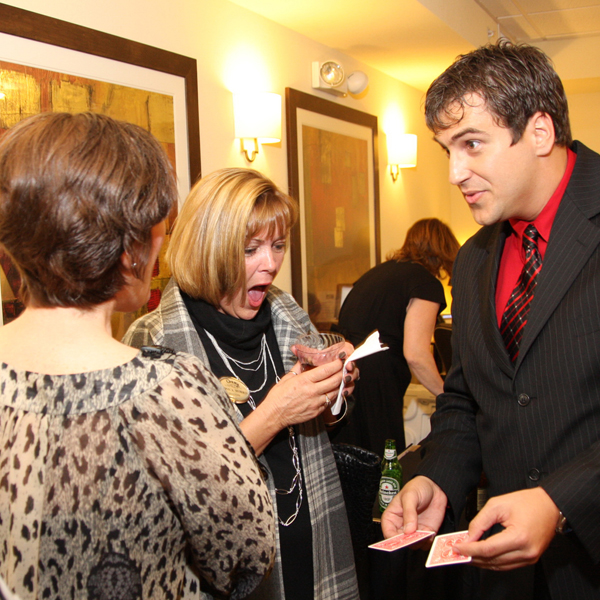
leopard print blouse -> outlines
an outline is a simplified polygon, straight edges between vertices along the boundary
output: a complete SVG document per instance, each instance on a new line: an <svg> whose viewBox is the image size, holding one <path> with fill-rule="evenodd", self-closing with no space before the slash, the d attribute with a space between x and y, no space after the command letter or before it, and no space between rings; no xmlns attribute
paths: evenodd
<svg viewBox="0 0 600 600"><path fill-rule="evenodd" d="M190 591L200 595L196 579L189 577L192 569L216 592L240 599L252 591L270 569L274 556L275 528L271 501L259 465L229 411L230 403L215 379L197 359L187 354L161 353L151 358L142 353L121 367L76 375L49 375L15 370L3 363L0 367L0 575L21 599L175 599Z"/></svg>

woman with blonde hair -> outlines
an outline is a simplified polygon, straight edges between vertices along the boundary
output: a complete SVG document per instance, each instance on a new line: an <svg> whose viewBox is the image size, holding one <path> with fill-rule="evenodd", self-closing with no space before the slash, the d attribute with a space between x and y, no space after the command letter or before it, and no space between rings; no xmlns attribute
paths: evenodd
<svg viewBox="0 0 600 600"><path fill-rule="evenodd" d="M195 357L158 348L132 349L111 337L111 316L114 311L135 311L148 301L153 266L165 235L165 220L177 196L169 160L158 142L142 128L97 114L50 113L28 118L3 134L0 140L0 242L22 275L23 314L0 329L0 576L21 600L72 598L180 599L185 591L200 597L197 574L218 595L241 599L251 593L271 567L275 541L272 504L260 468L230 412L230 403L215 377Z"/></svg>
<svg viewBox="0 0 600 600"><path fill-rule="evenodd" d="M358 345L375 329L379 330L381 341L389 346L388 352L361 359L361 380L355 392L356 404L351 418L331 434L335 441L355 444L382 455L387 438L395 439L400 452L404 447L403 399L411 379L411 369L421 384L436 396L442 392L443 383L431 351L431 342L438 315L446 306L444 291L439 279L444 275L451 277L453 262L460 246L450 228L436 218L419 220L412 225L401 248L388 254L386 261L370 270L357 280L341 307L338 328L352 344Z"/></svg>
<svg viewBox="0 0 600 600"><path fill-rule="evenodd" d="M173 277L164 291L159 308L132 324L124 341L137 347L151 343L194 353L219 378L238 411L241 428L270 475L268 481L277 513L280 534L274 574L259 587L252 597L276 600L327 600L358 599L358 595L349 530L338 475L325 427L336 419L329 410L344 377L346 394L352 391L358 371L350 364L348 373L343 373L343 357L353 349L350 343L335 361L303 372L291 349L298 335L315 330L309 318L290 295L272 285L285 257L290 230L298 216L296 203L265 176L251 169L220 169L199 181L190 193L175 223L167 256Z"/></svg>

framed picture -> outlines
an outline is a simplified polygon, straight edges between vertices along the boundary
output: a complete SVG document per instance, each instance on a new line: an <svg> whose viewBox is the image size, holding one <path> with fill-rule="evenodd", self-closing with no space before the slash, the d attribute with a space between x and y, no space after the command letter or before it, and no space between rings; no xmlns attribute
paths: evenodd
<svg viewBox="0 0 600 600"><path fill-rule="evenodd" d="M342 287L353 284L361 275L380 262L378 158L377 153L377 117L287 87L286 100L289 187L291 195L299 201L300 218L291 235L292 293L320 330L327 330L336 322Z"/></svg>
<svg viewBox="0 0 600 600"><path fill-rule="evenodd" d="M191 186L200 175L200 154L197 69L194 59L0 3L0 133L27 116L48 111L82 112L89 111L107 114L115 118L135 123L150 131L163 145L177 173L180 200L185 198ZM138 312L118 315L113 319L113 336L120 338L134 318L156 307L170 274L164 260L168 237L155 267L150 302ZM19 276L6 255L0 257L0 271L4 322L14 319L23 308L18 298ZM169 218L171 224L177 210Z"/></svg>

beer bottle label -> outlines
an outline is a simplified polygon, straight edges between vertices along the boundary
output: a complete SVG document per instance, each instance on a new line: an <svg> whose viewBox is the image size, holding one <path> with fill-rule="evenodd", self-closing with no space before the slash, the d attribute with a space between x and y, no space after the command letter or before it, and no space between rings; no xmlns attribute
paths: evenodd
<svg viewBox="0 0 600 600"><path fill-rule="evenodd" d="M380 507L384 508L387 507L394 497L400 490L400 485L397 479L390 477L386 476L382 476L380 483L379 500Z"/></svg>

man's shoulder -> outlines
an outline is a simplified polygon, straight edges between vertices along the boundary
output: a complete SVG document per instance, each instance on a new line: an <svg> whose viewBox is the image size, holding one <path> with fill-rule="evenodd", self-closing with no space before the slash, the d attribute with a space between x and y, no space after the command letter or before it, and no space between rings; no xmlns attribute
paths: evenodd
<svg viewBox="0 0 600 600"><path fill-rule="evenodd" d="M502 235L506 228L510 227L506 221L503 221L492 225L482 227L463 244L459 252L464 254L465 253L484 251L489 251L490 247L497 241L498 237Z"/></svg>
<svg viewBox="0 0 600 600"><path fill-rule="evenodd" d="M576 140L570 148L576 153L577 157L574 169L565 194L566 197L577 206L578 210L589 219L596 217L600 212L600 155L583 144Z"/></svg>

